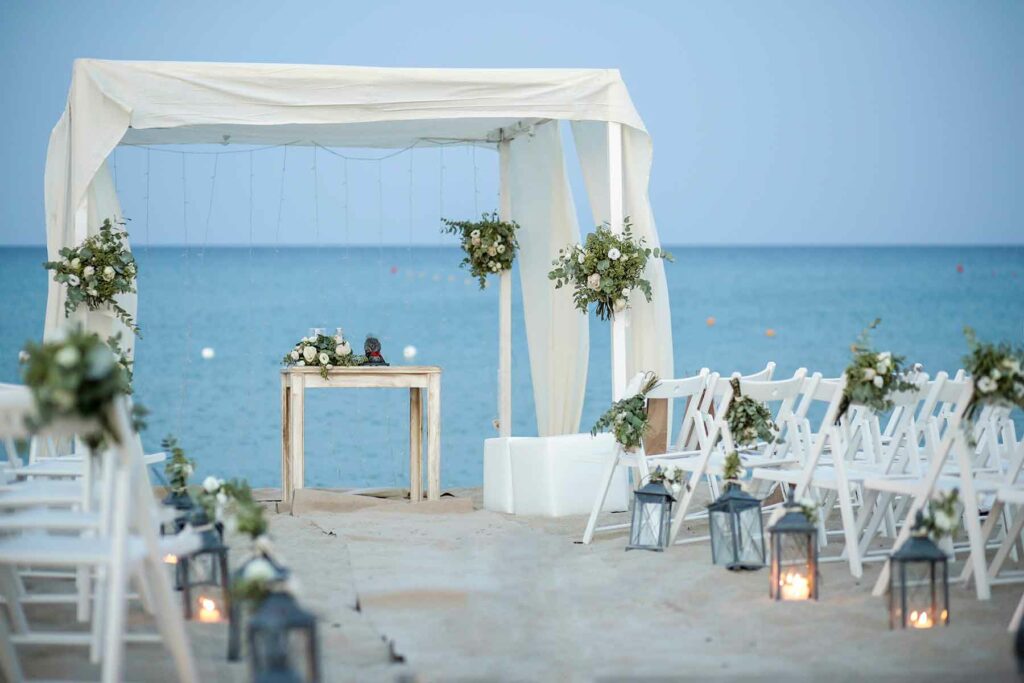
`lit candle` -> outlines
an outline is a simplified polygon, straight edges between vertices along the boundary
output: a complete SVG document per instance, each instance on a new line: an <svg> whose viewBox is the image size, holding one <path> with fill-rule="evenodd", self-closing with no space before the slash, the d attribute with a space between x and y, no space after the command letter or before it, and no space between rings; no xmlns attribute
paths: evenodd
<svg viewBox="0 0 1024 683"><path fill-rule="evenodd" d="M217 606L215 600L204 597L199 597L199 607L198 618L201 623L216 623L221 621L221 613Z"/></svg>
<svg viewBox="0 0 1024 683"><path fill-rule="evenodd" d="M177 556L172 554L166 554L163 559L163 562L167 564L177 564L178 560Z"/></svg>
<svg viewBox="0 0 1024 683"><path fill-rule="evenodd" d="M781 596L783 600L807 600L810 595L810 587L809 580L802 575L792 571L786 573L780 583Z"/></svg>
<svg viewBox="0 0 1024 683"><path fill-rule="evenodd" d="M927 629L932 628L934 624L928 611L924 610L919 612L915 610L911 612L910 618L910 622L913 627L919 629Z"/></svg>

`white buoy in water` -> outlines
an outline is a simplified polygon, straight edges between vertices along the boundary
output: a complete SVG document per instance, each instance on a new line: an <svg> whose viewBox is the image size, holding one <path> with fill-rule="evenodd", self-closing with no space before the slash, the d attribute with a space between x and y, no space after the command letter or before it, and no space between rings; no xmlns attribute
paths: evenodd
<svg viewBox="0 0 1024 683"><path fill-rule="evenodd" d="M204 347L201 351L201 357L205 360L212 360L215 356L215 352L214 348L210 347Z"/></svg>
<svg viewBox="0 0 1024 683"><path fill-rule="evenodd" d="M408 345L403 348L403 356L406 360L410 360L414 358L417 354L417 350L415 346L411 345Z"/></svg>

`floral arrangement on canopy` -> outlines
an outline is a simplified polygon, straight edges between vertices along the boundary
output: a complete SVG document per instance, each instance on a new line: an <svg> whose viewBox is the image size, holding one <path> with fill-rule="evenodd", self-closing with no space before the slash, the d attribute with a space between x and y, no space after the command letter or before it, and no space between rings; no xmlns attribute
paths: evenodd
<svg viewBox="0 0 1024 683"><path fill-rule="evenodd" d="M75 328L69 331L59 330L49 342L26 344L23 356L23 379L33 395L35 410L29 428L36 430L60 421L75 420L95 421L99 428L81 436L91 448L99 448L108 437L115 443L119 441L110 419L109 408L115 399L130 392L128 375L111 350L98 335ZM136 430L143 427L141 419L145 411L140 405L134 411Z"/></svg>
<svg viewBox="0 0 1024 683"><path fill-rule="evenodd" d="M998 344L980 342L972 328L966 326L964 330L970 352L964 359L965 368L973 379L975 391L967 411L967 418L973 421L980 406L987 405L1024 409L1024 349L1016 348L1005 342Z"/></svg>
<svg viewBox="0 0 1024 683"><path fill-rule="evenodd" d="M357 366L364 364L366 357L359 355L354 355L350 343L341 335L330 336L319 333L315 335L304 337L297 342L291 351L283 357L282 362L285 366L308 367L319 367L321 376L327 380L329 370L335 367Z"/></svg>
<svg viewBox="0 0 1024 683"><path fill-rule="evenodd" d="M660 258L673 261L672 255L663 249L646 247L644 238L634 238L631 224L627 217L621 235L614 234L608 224L600 226L586 237L585 242L559 250L559 256L551 263L554 267L548 274L549 279L555 282L556 289L572 285L575 307L585 314L591 304L596 304L596 315L605 321L629 307L631 291L638 288L649 303L652 299L651 283L642 276L650 258Z"/></svg>
<svg viewBox="0 0 1024 683"><path fill-rule="evenodd" d="M648 417L646 407L646 396L658 383L658 377L652 372L647 372L639 392L631 396L615 402L597 421L591 429L591 434L595 435L600 432L611 430L617 443L627 452L632 452L641 446L643 437L648 425Z"/></svg>
<svg viewBox="0 0 1024 683"><path fill-rule="evenodd" d="M473 277L477 278L480 289L485 289L487 275L510 270L518 250L516 231L520 228L514 221L502 221L496 212L482 214L480 221L456 221L442 218L442 233L457 235L465 255L460 265L470 271Z"/></svg>
<svg viewBox="0 0 1024 683"><path fill-rule="evenodd" d="M116 302L116 296L136 292L137 264L127 245L127 232L122 228L123 222L116 225L109 219L105 219L98 233L87 238L77 247L66 247L60 250L61 260L44 262L43 267L54 272L53 280L66 286L65 315L70 316L83 303L92 311L109 307L119 319L138 336L140 331L130 313Z"/></svg>
<svg viewBox="0 0 1024 683"><path fill-rule="evenodd" d="M907 374L903 366L904 358L888 352L876 352L871 348L870 334L880 323L881 319L875 319L868 328L864 329L858 339L851 347L853 354L851 362L844 371L846 383L836 420L839 421L846 413L851 405L863 405L877 412L885 412L893 407L892 394L918 388L913 382L907 381Z"/></svg>

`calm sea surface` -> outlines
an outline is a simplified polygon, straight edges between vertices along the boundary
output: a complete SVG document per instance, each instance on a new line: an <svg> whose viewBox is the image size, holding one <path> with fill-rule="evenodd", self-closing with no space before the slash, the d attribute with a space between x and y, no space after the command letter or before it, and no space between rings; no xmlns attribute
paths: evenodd
<svg viewBox="0 0 1024 683"><path fill-rule="evenodd" d="M357 350L368 332L379 335L387 360L403 364L402 347L417 347L416 363L443 366L443 484L450 487L481 484L482 440L494 434L497 358L497 287L480 292L457 266L461 258L456 248L165 248L139 249L139 320L144 336L137 346L136 393L152 412L145 442L155 449L163 435L174 432L199 462L199 475L245 476L257 487L279 483L279 359L311 326L343 327ZM704 366L723 372L755 370L774 359L780 377L802 366L836 376L848 360L850 341L875 317L883 318L877 344L925 365L928 372L958 369L965 349L961 328L972 324L984 338L1021 341L1024 336L1024 248L905 248L675 248L676 263L668 266L677 375L689 374ZM393 389L317 392L308 397L306 418L307 484L312 486L401 485L407 481L407 398ZM18 382L17 353L25 341L41 335L46 285L42 248L0 248L0 382ZM526 343L517 284L513 312L514 433L535 434ZM590 370L582 428L586 430L610 402L608 325L592 318ZM212 361L200 358L204 346L216 350Z"/></svg>

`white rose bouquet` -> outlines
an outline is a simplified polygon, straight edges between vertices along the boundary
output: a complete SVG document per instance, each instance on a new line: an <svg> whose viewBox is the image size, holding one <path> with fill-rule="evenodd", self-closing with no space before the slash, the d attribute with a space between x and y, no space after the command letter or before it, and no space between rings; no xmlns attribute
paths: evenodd
<svg viewBox="0 0 1024 683"><path fill-rule="evenodd" d="M329 370L335 367L359 366L365 363L365 356L353 355L351 345L341 336L331 336L321 334L314 336L304 337L296 344L292 350L283 357L282 362L285 366L310 367L319 367L321 376L327 380Z"/></svg>
<svg viewBox="0 0 1024 683"><path fill-rule="evenodd" d="M1024 349L1014 347L1007 343L994 344L980 342L972 328L966 327L964 331L970 352L964 359L965 368L973 378L975 391L967 412L967 419L975 418L979 406L990 405L1024 409L1024 374L1021 369L1024 364Z"/></svg>
<svg viewBox="0 0 1024 683"><path fill-rule="evenodd" d="M927 531L934 541L940 541L944 536L951 535L957 531L960 521L960 517L958 509L959 499L959 491L955 488L950 491L936 495L928 502L927 510L920 511L916 527Z"/></svg>
<svg viewBox="0 0 1024 683"><path fill-rule="evenodd" d="M906 379L907 374L903 368L904 357L887 352L875 352L870 345L870 332L880 324L880 319L876 319L869 327L862 331L858 341L850 346L854 356L845 371L846 384L837 418L837 422L853 404L866 406L877 412L884 412L894 407L891 398L892 393L914 390L917 386Z"/></svg>
<svg viewBox="0 0 1024 683"><path fill-rule="evenodd" d="M518 247L516 232L519 228L518 224L500 220L496 212L482 214L481 221L455 221L442 218L442 232L458 236L465 255L460 265L466 268L477 278L481 289L486 286L486 276L511 269Z"/></svg>
<svg viewBox="0 0 1024 683"><path fill-rule="evenodd" d="M130 314L116 302L116 295L134 293L137 271L135 259L127 247L127 232L120 225L116 226L109 219L105 219L98 234L88 237L80 246L60 249L61 260L44 262L44 268L54 271L53 280L66 286L65 315L69 316L83 303L92 311L108 305L117 317L138 336L139 330Z"/></svg>
<svg viewBox="0 0 1024 683"><path fill-rule="evenodd" d="M621 236L614 234L608 225L598 226L596 230L588 235L584 244L560 249L558 258L552 262L553 267L548 276L555 284L556 289L568 285L574 286L574 301L577 309L586 314L591 303L595 303L598 317L606 320L628 307L631 290L639 289L649 303L652 297L651 283L642 276L650 258L663 258L672 262L673 256L662 248L646 248L644 238L633 238L631 225L627 217Z"/></svg>

